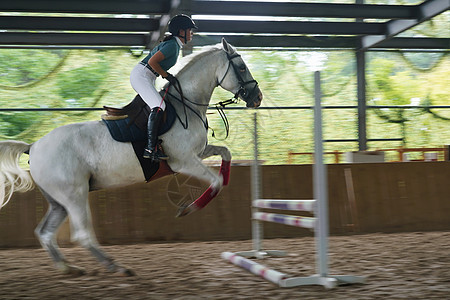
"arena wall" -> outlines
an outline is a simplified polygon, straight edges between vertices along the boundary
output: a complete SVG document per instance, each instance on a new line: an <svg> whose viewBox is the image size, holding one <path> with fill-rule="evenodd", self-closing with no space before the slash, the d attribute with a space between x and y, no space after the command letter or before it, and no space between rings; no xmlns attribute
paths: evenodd
<svg viewBox="0 0 450 300"><path fill-rule="evenodd" d="M90 194L90 202L96 233L101 244L140 243L154 241L208 241L246 239L251 239L250 200L250 166L232 166L230 185L222 190L219 196L203 210L182 218L175 218L176 208L172 203L187 197L188 200L197 198L208 186L196 179L181 175L167 177L148 184L144 183L122 188L95 191ZM328 164L330 234L352 234L382 232L399 232L450 230L450 162L409 162L405 163L340 164ZM0 212L0 247L27 247L40 245L34 236L34 229L46 211L47 203L37 189L27 193L14 195L10 202ZM263 165L262 170L262 194L263 198L312 199L312 165ZM312 236L312 232L306 229L288 227L273 223L266 223L264 237L280 237ZM59 232L59 240L62 245L70 245L70 229L67 221Z"/></svg>

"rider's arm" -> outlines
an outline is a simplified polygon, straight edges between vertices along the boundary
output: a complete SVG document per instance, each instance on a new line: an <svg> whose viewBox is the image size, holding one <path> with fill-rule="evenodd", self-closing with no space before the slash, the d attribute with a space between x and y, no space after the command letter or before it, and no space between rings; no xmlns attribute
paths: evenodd
<svg viewBox="0 0 450 300"><path fill-rule="evenodd" d="M160 51L158 51L149 59L148 64L158 73L164 78L167 77L167 72L161 67L160 62L165 59L165 58L164 54Z"/></svg>

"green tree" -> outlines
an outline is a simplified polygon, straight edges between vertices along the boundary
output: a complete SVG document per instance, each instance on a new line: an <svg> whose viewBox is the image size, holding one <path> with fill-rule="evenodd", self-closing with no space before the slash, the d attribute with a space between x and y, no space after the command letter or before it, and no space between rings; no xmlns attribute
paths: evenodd
<svg viewBox="0 0 450 300"><path fill-rule="evenodd" d="M95 92L99 90L109 71L109 65L103 56L101 56L99 61L87 64L86 66L82 66L74 69L69 70L59 75L56 82L56 85L58 89L58 93L61 97L63 99L72 106L78 106L83 107L90 106L89 100L95 95Z"/></svg>
<svg viewBox="0 0 450 300"><path fill-rule="evenodd" d="M370 63L370 68L372 71L368 78L371 85L370 92L370 97L369 104L376 105L407 105L411 104L411 100L418 95L418 86L416 81L410 72L406 70L401 70L397 66L394 61L389 60L382 58L375 58ZM377 116L390 123L400 124L404 147L407 141L406 124L410 119L410 110L399 108L394 108L390 109L373 109Z"/></svg>

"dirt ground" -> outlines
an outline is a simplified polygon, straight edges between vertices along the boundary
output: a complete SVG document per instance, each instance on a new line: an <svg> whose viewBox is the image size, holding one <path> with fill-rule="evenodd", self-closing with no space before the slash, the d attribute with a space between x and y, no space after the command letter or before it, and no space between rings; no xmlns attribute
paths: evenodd
<svg viewBox="0 0 450 300"><path fill-rule="evenodd" d="M326 289L321 286L306 286L290 288L281 288L242 269L222 259L219 254L224 251L251 250L251 241L143 244L120 246L105 246L104 250L137 273L135 277L122 277L105 272L84 249L78 247L62 249L69 261L87 270L87 275L75 277L59 274L53 267L45 251L41 249L0 249L0 299L348 299L450 299L450 232L419 232L421 233L377 234L331 237L329 241L330 274L366 276L366 283ZM315 273L313 237L293 239L271 239L264 242L265 249L288 250L288 257L266 259L261 263L292 276L309 276Z"/></svg>

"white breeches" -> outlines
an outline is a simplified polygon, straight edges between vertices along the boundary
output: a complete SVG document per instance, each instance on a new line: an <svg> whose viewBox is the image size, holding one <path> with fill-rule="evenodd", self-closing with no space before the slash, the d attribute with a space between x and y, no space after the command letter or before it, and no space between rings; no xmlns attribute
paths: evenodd
<svg viewBox="0 0 450 300"><path fill-rule="evenodd" d="M166 106L162 98L158 92L155 87L155 83L156 77L152 72L143 65L137 64L131 72L130 77L130 81L133 88L142 98L147 104L151 109L159 107L164 111Z"/></svg>

